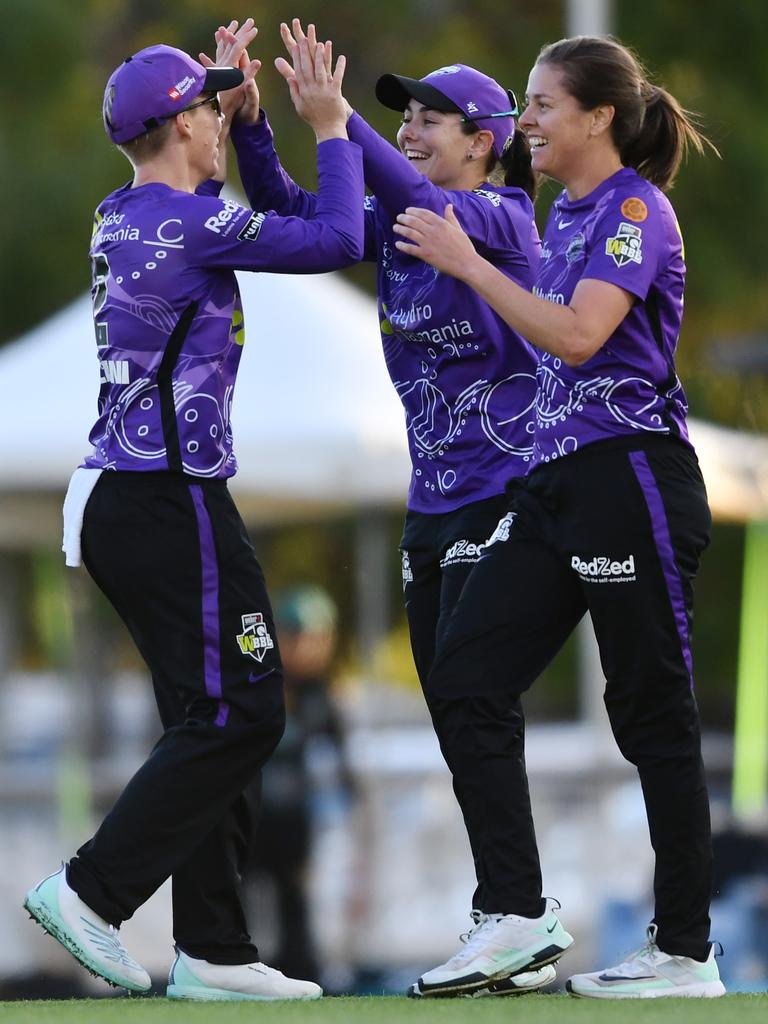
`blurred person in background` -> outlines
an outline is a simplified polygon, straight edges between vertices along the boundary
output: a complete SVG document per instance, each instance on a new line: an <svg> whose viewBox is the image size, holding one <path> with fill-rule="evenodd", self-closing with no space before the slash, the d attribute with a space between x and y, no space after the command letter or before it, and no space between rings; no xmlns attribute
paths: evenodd
<svg viewBox="0 0 768 1024"><path fill-rule="evenodd" d="M481 862L492 887L488 920L460 954L418 981L459 988L505 964L524 971L558 953L542 923L541 875L525 771L523 731L510 707L546 666L587 610L592 618L607 682L605 700L619 750L639 771L655 856L655 912L643 946L615 968L571 977L566 986L573 995L606 999L678 996L717 997L724 992L709 935L712 864L709 806L702 760L690 645L694 580L711 523L704 484L686 426L687 402L674 365L682 315L685 273L681 233L666 195L688 148L702 153L708 143L670 93L651 83L633 53L611 38L574 37L544 47L529 76L527 106L519 121L530 142L534 169L565 185L553 205L544 235L541 264L533 294L499 274L461 229L461 211L409 210L398 218L398 248L465 282L540 349L534 456L530 476L510 487L510 507L463 590L437 652L430 679L440 741Z"/></svg>
<svg viewBox="0 0 768 1024"><path fill-rule="evenodd" d="M505 485L527 473L532 457L535 356L527 342L466 285L396 250L392 225L397 214L414 203L441 212L449 201L456 206L475 244L504 277L530 290L541 251L532 205L536 184L527 143L515 125L516 99L489 76L466 65L452 63L418 80L387 73L377 80L376 95L385 106L403 115L395 149L349 107L348 132L363 149L366 184L374 194L365 200L365 260L376 263L381 338L387 367L404 407L412 470L401 549L403 589L415 664L431 711L429 676L438 639L485 544L507 506ZM279 163L272 132L253 80L254 70L244 54L245 86L226 99L226 110L244 96L232 133L241 177L251 204L287 214L312 217L318 197L294 183ZM515 994L544 986L554 980L554 969L544 965L510 979L494 978L493 994ZM317 42L313 24L304 32L298 18L281 26L283 42L295 61L297 46ZM477 859L478 887L473 900L475 925L480 924L486 902L483 861ZM279 58L275 65L287 81L295 103L302 87L288 62ZM239 30L234 22L217 33L217 40L235 41ZM562 948L572 940L556 922Z"/></svg>
<svg viewBox="0 0 768 1024"><path fill-rule="evenodd" d="M337 609L323 588L302 584L275 594L274 613L282 660L286 708L286 727L281 741L262 772L261 810L248 872L263 876L271 884L276 899L278 940L273 962L288 975L317 978L322 974L312 931L308 872L310 865L318 770L322 769L322 789L347 799L353 791L344 751L344 729L341 715L332 692L332 673L337 644Z"/></svg>
<svg viewBox="0 0 768 1024"><path fill-rule="evenodd" d="M118 929L171 875L176 955L166 992L170 998L200 1000L315 998L323 994L315 982L294 980L259 962L240 903L240 875L253 821L244 792L278 743L284 727L282 668L264 576L226 484L237 469L230 422L232 396L244 339L242 308L234 270L306 273L354 263L362 253L362 170L360 148L348 141L341 89L344 59L328 74L322 45L311 54L305 43L297 55L295 72L304 85L300 114L316 132L320 199L312 222L254 211L220 198L226 132L217 91L238 88L244 75L237 67L205 67L175 47L151 46L126 59L107 81L103 111L106 132L133 166L134 179L108 196L97 208L91 250L95 325L102 384L91 452L73 476L64 508L67 564L83 563L124 621L150 670L164 734L95 833L66 864L28 892L24 906L92 974L136 992L150 989L150 977L122 946ZM240 42L217 52L218 65L238 64Z"/></svg>

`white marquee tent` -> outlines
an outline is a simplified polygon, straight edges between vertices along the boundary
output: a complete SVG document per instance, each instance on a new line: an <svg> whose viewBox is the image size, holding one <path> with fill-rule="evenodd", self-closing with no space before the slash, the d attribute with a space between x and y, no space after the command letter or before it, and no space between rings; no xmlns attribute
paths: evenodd
<svg viewBox="0 0 768 1024"><path fill-rule="evenodd" d="M233 411L233 426L240 469L233 486L242 508L254 518L268 518L312 509L403 504L409 478L402 411L385 368L378 335L375 302L336 274L303 277L246 273L241 276L247 335ZM95 417L98 373L88 295L83 297L0 352L0 540L38 528L34 507L22 515L21 497L46 493L59 497L70 474L87 450L87 433ZM768 440L693 421L692 428L716 516L744 520L768 518Z"/></svg>

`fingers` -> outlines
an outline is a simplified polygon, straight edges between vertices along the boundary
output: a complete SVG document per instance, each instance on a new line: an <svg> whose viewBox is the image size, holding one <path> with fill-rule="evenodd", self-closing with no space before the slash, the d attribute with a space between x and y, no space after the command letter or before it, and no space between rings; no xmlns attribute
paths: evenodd
<svg viewBox="0 0 768 1024"><path fill-rule="evenodd" d="M455 213L454 208L452 204L447 204L444 215L446 220L450 223L457 228L461 229L460 223Z"/></svg>
<svg viewBox="0 0 768 1024"><path fill-rule="evenodd" d="M283 57L277 57L274 62L275 67L278 72L286 81L290 87L291 82L295 81L295 72L293 67Z"/></svg>
<svg viewBox="0 0 768 1024"><path fill-rule="evenodd" d="M280 26L280 34L284 45L289 55L292 55L293 49L297 44L296 40L292 34L287 24L284 21Z"/></svg>
<svg viewBox="0 0 768 1024"><path fill-rule="evenodd" d="M339 55L335 69L332 78L335 86L340 89L342 84L346 66L346 57L343 55Z"/></svg>

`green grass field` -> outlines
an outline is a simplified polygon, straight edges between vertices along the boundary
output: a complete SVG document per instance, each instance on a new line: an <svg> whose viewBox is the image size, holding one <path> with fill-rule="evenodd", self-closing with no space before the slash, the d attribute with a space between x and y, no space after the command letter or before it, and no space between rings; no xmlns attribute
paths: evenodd
<svg viewBox="0 0 768 1024"><path fill-rule="evenodd" d="M528 1024L675 1024L765 1024L768 1019L768 994L727 996L717 1000L675 999L608 1002L575 999L565 996L534 995L500 999L415 1001L400 997L343 997L303 1003L284 1002L276 1003L199 1004L171 1003L163 998L12 1002L0 1003L1 1024L242 1024L384 1024L451 1024L457 1022L476 1024L507 1024L516 1020Z"/></svg>

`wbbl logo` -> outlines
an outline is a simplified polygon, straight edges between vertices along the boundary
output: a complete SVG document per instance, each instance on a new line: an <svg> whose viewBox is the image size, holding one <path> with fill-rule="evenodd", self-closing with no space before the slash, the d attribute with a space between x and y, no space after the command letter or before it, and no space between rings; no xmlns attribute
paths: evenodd
<svg viewBox="0 0 768 1024"><path fill-rule="evenodd" d="M243 632L235 637L242 653L250 656L261 663L268 651L274 648L274 642L268 630L262 613L249 613L241 616Z"/></svg>
<svg viewBox="0 0 768 1024"><path fill-rule="evenodd" d="M413 582L413 572L410 563L409 554L407 550L401 550L402 562L402 575L403 589L409 582Z"/></svg>

